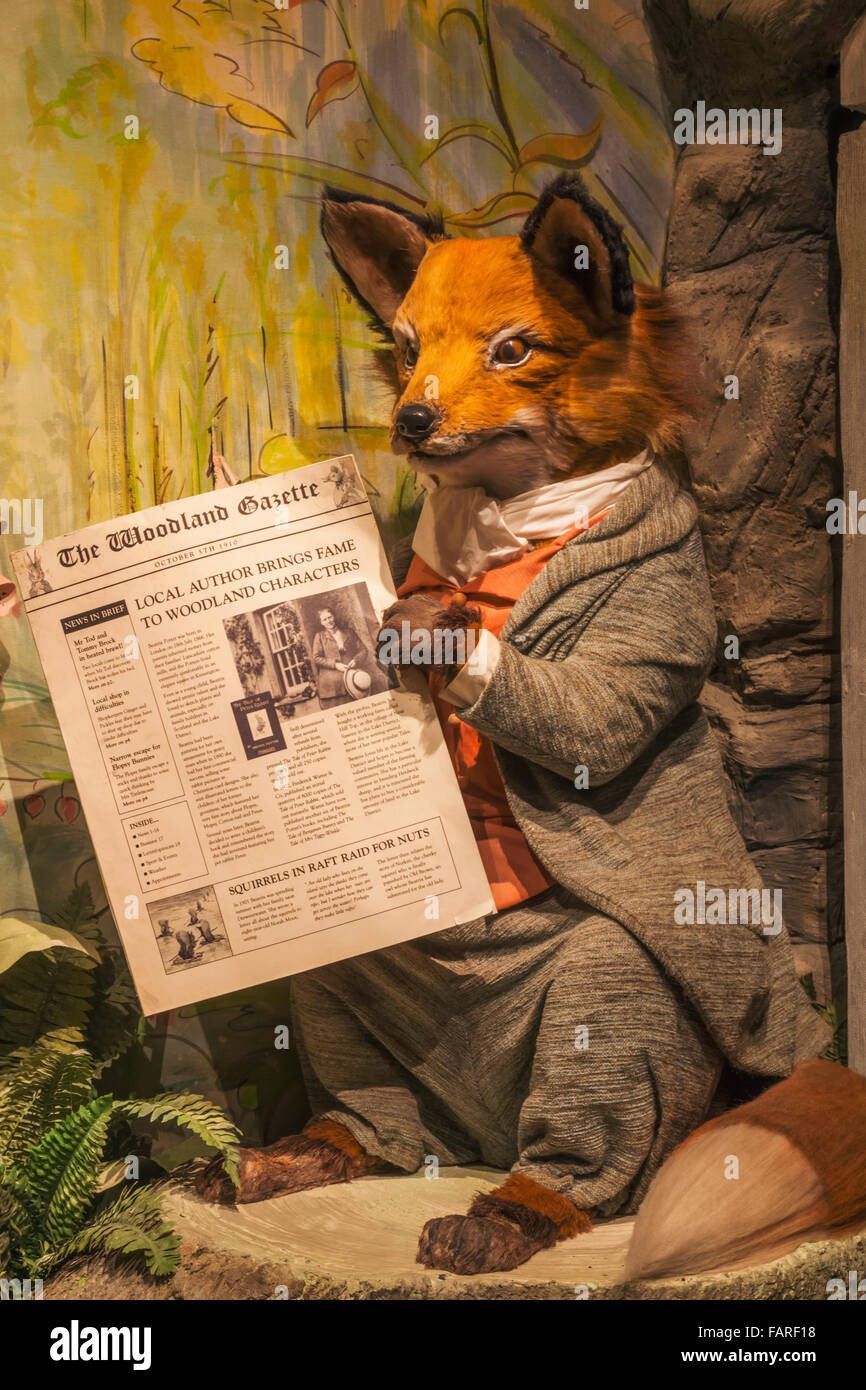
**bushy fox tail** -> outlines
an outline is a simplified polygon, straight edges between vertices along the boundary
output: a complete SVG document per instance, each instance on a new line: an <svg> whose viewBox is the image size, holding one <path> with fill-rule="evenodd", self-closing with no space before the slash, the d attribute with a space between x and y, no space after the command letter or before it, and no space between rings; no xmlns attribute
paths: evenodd
<svg viewBox="0 0 866 1390"><path fill-rule="evenodd" d="M638 1214L626 1262L626 1280L716 1271L763 1263L783 1255L807 1240L837 1236L866 1223L866 1080L843 1066L823 1060L811 1060L798 1065L788 1079L771 1087L757 1099L703 1125L673 1152L653 1181Z"/></svg>

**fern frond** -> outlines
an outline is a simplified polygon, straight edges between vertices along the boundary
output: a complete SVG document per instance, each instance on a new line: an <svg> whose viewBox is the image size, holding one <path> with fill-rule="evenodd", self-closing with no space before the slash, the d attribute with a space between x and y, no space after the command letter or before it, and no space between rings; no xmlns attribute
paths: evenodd
<svg viewBox="0 0 866 1390"><path fill-rule="evenodd" d="M89 883L83 881L73 888L63 905L54 912L51 920L57 925L88 941L99 950L104 943L104 936L98 925L97 916Z"/></svg>
<svg viewBox="0 0 866 1390"><path fill-rule="evenodd" d="M53 1266L74 1255L113 1251L129 1255L141 1255L149 1272L161 1278L174 1273L179 1263L180 1241L169 1223L164 1220L160 1199L159 1185L131 1186L104 1207L84 1226L46 1256L44 1264Z"/></svg>
<svg viewBox="0 0 866 1390"><path fill-rule="evenodd" d="M24 1199L26 1188L20 1171L12 1165L0 1165L0 1277L15 1277L27 1272L24 1255L29 1243L31 1224L28 1211Z"/></svg>
<svg viewBox="0 0 866 1390"><path fill-rule="evenodd" d="M34 1046L46 1041L55 1051L74 1052L83 1046L83 1033L77 1028L57 1028L44 1035ZM8 1073L14 1069L22 1062L33 1056L33 1046L27 1045L5 1054L0 1058L0 1084L6 1079Z"/></svg>
<svg viewBox="0 0 866 1390"><path fill-rule="evenodd" d="M7 1057L0 1077L0 1161L20 1163L51 1126L92 1098L93 1060L80 1045L81 1035L73 1030L58 1030L47 1034L31 1048L19 1050Z"/></svg>
<svg viewBox="0 0 866 1390"><path fill-rule="evenodd" d="M149 1099L128 1099L115 1102L115 1112L130 1118L137 1118L160 1124L172 1124L188 1130L199 1137L206 1145L217 1150L223 1155L226 1171L235 1183L239 1182L237 1143L240 1133L236 1125L216 1106L198 1094L181 1092L177 1093L168 1092Z"/></svg>
<svg viewBox="0 0 866 1390"><path fill-rule="evenodd" d="M101 965L96 972L97 995L87 1030L87 1044L96 1060L96 1076L100 1075L108 1065L126 1052L136 1042L142 1015L140 1005L126 967L122 959ZM113 978L107 978L109 972L113 972Z"/></svg>
<svg viewBox="0 0 866 1390"><path fill-rule="evenodd" d="M48 1243L56 1244L68 1239L80 1224L83 1214L92 1202L103 1164L103 1151L112 1116L113 1097L101 1096L86 1103L51 1128L31 1151L23 1170L31 1195L31 1213Z"/></svg>
<svg viewBox="0 0 866 1390"><path fill-rule="evenodd" d="M10 1272L13 1277L30 1275L43 1247L37 1224L33 1218L31 1194L23 1171L13 1163L0 1164L0 1263L0 1273Z"/></svg>
<svg viewBox="0 0 866 1390"><path fill-rule="evenodd" d="M86 1034L86 1043L97 1063L96 1076L135 1042L141 1014L140 1006L113 923L110 918L101 923L97 918L89 885L85 881L73 890L63 907L56 912L53 921L96 949L101 959L94 975L94 997Z"/></svg>
<svg viewBox="0 0 866 1390"><path fill-rule="evenodd" d="M88 955L62 947L46 951L27 954L2 976L0 987L0 1051L7 1053L21 1047L31 1045L49 1031L72 1028L83 1030L89 1021L95 989L96 962Z"/></svg>
<svg viewBox="0 0 866 1390"><path fill-rule="evenodd" d="M15 1218L15 1210L16 1204L10 1193L0 1183L0 1278L12 1277L14 1273L12 1262L13 1258L13 1225Z"/></svg>
<svg viewBox="0 0 866 1390"><path fill-rule="evenodd" d="M847 1065L848 1042L847 1001L844 996L826 1001L819 1001L812 971L798 978L812 1006L832 1031L832 1036L829 1044L821 1055L825 1058L843 1065Z"/></svg>

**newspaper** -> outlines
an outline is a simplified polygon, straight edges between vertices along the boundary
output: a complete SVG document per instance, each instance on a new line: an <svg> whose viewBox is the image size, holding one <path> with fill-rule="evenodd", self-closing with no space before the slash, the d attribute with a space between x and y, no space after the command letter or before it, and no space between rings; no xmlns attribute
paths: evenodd
<svg viewBox="0 0 866 1390"><path fill-rule="evenodd" d="M422 685L406 689L375 657L381 615L395 595L374 517L351 455L274 476L175 501L16 552L15 568L104 881L143 1010L148 1015L398 943L495 911L489 887L431 700Z"/></svg>

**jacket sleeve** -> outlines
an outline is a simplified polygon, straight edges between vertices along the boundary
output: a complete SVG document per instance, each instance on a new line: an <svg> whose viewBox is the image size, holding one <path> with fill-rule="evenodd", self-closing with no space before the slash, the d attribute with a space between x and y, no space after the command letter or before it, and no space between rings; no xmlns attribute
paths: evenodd
<svg viewBox="0 0 866 1390"><path fill-rule="evenodd" d="M628 767L680 711L696 699L715 659L716 623L705 569L679 550L656 553L637 563L598 610L564 659L534 658L502 640L490 677L474 700L459 711L459 718L496 743L573 781L578 768L585 767L589 787L607 783Z"/></svg>

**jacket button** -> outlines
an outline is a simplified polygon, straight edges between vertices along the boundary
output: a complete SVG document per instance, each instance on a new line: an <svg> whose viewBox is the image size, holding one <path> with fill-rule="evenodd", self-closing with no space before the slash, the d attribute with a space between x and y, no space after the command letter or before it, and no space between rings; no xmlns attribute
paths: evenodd
<svg viewBox="0 0 866 1390"><path fill-rule="evenodd" d="M459 591L453 595L452 600L453 605L457 607L463 607L467 602L467 596Z"/></svg>

